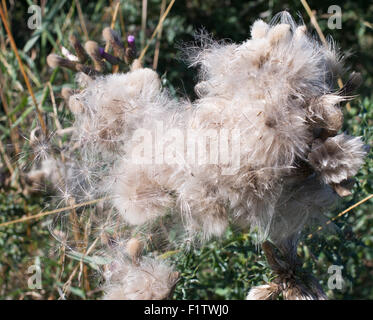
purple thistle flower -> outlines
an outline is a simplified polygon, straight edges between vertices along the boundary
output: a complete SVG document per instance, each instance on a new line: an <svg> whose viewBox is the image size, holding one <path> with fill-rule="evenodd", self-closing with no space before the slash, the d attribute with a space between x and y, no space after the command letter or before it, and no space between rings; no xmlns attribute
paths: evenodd
<svg viewBox="0 0 373 320"><path fill-rule="evenodd" d="M135 45L135 37L133 35L129 35L127 38L127 40L129 47L133 48Z"/></svg>

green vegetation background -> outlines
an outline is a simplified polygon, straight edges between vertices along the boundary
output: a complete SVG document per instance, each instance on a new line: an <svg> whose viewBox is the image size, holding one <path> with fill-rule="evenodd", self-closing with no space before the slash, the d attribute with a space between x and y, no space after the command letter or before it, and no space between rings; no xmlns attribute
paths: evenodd
<svg viewBox="0 0 373 320"><path fill-rule="evenodd" d="M196 82L196 71L188 68L180 59L180 45L193 39L194 32L203 28L217 39L228 39L239 42L248 38L251 24L259 17L269 21L276 12L286 9L294 16L302 16L309 29L314 30L300 1L255 0L251 1L229 0L177 0L164 24L160 52L158 71L173 94L193 96L193 87ZM304 267L313 272L331 298L344 299L373 299L373 201L370 200L336 221L339 230L335 235L327 236L318 233L310 240L303 241L298 251L305 261ZM273 276L268 270L265 259L250 235L230 229L223 241L214 241L185 255L179 254L173 255L183 276L173 296L178 299L243 299L251 286L264 283ZM62 263L56 260L59 254L56 242L50 235L47 227L51 217L40 220L0 228L0 299L57 299L62 286L67 280L78 261L67 257L62 271ZM361 72L364 80L357 99L352 102L350 111L345 111L345 124L343 130L351 134L363 136L367 144L372 144L373 102L373 2L361 0L338 1L312 0L308 3L315 12L324 34L330 34L344 52L351 52L346 62L350 69ZM54 47L60 53L57 41L68 48L68 33L74 31L83 35L74 1L45 1L42 30L31 30L27 28L28 6L35 3L29 1L6 1L12 30L23 61L28 68L33 87L45 113L53 110L49 94L43 97L47 81L51 81L58 103L62 100L58 93L63 83L74 83L73 73L64 71L53 72L46 66L46 57ZM0 52L0 71L5 80L3 89L19 133L27 138L35 121L32 103L21 76L15 56L6 41L6 32L1 24L0 31L0 42L6 44ZM4 164L0 168L0 223L21 217L29 213L35 214L48 205L50 197L43 195L24 196L5 183L9 175ZM103 28L109 25L111 20L110 1L86 1L80 0L90 39L99 40ZM373 169L371 152L358 176L353 195L343 200L335 211L329 213L330 218L372 193ZM121 0L121 8L127 30L141 40L141 0ZM100 292L93 289L98 286L95 268L89 268L91 291L86 290L75 277L68 299L99 298ZM0 137L13 164L19 159L10 144L8 120L0 103ZM332 264L343 266L344 286L342 290L327 290L328 268ZM146 39L150 36L158 22L161 0L148 0ZM42 290L30 290L27 285L27 268L34 263L39 264L42 270ZM342 10L342 29L329 30L327 26L327 10L330 5L339 5ZM151 66L154 52L153 42L145 57L145 65ZM67 123L72 120L68 110L64 109L59 116ZM27 140L22 151L27 153ZM119 18L115 29L120 30ZM72 10L71 20L66 16Z"/></svg>

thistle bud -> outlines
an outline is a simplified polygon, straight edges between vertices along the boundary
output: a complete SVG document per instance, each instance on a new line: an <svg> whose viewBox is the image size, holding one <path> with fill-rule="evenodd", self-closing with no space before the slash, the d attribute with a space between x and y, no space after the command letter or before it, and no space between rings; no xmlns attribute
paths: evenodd
<svg viewBox="0 0 373 320"><path fill-rule="evenodd" d="M90 57L92 58L94 64L95 70L99 72L103 72L105 69L105 65L101 57L99 47L96 41L87 41L85 44L85 49Z"/></svg>
<svg viewBox="0 0 373 320"><path fill-rule="evenodd" d="M125 53L124 45L120 39L119 35L113 30L108 27L104 29L102 34L105 41L111 45L113 49L114 53L114 55L122 59L124 57Z"/></svg>
<svg viewBox="0 0 373 320"><path fill-rule="evenodd" d="M81 63L85 63L88 59L88 57L85 51L77 37L73 34L72 33L69 37L69 40L71 45L74 49L78 58Z"/></svg>
<svg viewBox="0 0 373 320"><path fill-rule="evenodd" d="M47 62L50 67L54 69L60 66L60 67L64 67L74 71L76 71L75 64L76 66L76 63L67 59L65 59L55 54L49 54L47 58Z"/></svg>
<svg viewBox="0 0 373 320"><path fill-rule="evenodd" d="M128 47L127 47L125 56L125 60L127 64L131 64L134 59L135 59L136 55L136 49L135 38L133 35L129 35L127 38Z"/></svg>

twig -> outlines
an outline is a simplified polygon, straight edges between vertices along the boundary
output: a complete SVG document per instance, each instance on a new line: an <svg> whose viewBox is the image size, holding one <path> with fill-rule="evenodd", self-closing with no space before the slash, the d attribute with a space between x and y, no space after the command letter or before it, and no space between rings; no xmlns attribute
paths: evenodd
<svg viewBox="0 0 373 320"><path fill-rule="evenodd" d="M11 225L17 223L24 222L26 221L40 218L53 214L71 210L77 208L93 204L98 203L98 202L110 199L110 197L102 197L104 198L97 199L66 207L53 210L39 213L38 214L27 217L25 217L6 222L0 224L0 227L3 227Z"/></svg>
<svg viewBox="0 0 373 320"><path fill-rule="evenodd" d="M328 225L329 224L347 213L363 203L373 198L373 194L370 195L358 202L348 208L332 218L325 223L324 226ZM319 226L316 231L317 232L323 229L323 226ZM313 236L313 234L309 234L307 239L311 239Z"/></svg>
<svg viewBox="0 0 373 320"><path fill-rule="evenodd" d="M320 38L324 45L327 45L327 42L325 37L318 23L316 18L308 4L306 0L301 0L301 2L310 18L311 22L315 28Z"/></svg>

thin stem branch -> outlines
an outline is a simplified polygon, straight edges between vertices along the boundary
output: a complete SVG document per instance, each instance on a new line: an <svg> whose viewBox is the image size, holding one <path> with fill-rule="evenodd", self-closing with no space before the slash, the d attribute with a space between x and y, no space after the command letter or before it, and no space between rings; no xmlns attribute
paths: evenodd
<svg viewBox="0 0 373 320"><path fill-rule="evenodd" d="M162 25L159 31L157 36L157 40L156 44L154 57L153 62L153 69L156 70L157 68L159 56L160 46L160 41L161 41L163 25ZM162 0L160 12L160 20L164 13L166 6L166 0Z"/></svg>
<svg viewBox="0 0 373 320"><path fill-rule="evenodd" d="M358 206L371 199L372 197L373 199L373 193L365 198L351 206L345 210L341 212L337 215L332 218L325 223L324 226L319 226L316 231L316 232L321 231L324 227L325 226L331 223L337 219L341 217ZM307 239L311 239L313 236L313 234L309 234Z"/></svg>
<svg viewBox="0 0 373 320"><path fill-rule="evenodd" d="M165 12L161 18L151 37L142 51L139 57L139 61L141 62L151 42L158 33L162 26L164 21L169 13L172 7L175 2L175 0L172 0L168 6Z"/></svg>
<svg viewBox="0 0 373 320"><path fill-rule="evenodd" d="M101 198L85 202L53 210L39 213L38 214L27 217L25 217L6 222L0 224L0 227L3 227L8 226L13 224L41 218L52 214L59 213L64 211L68 211L77 208L93 204L98 203L98 202L110 199L111 198L106 197L102 197L104 198Z"/></svg>
<svg viewBox="0 0 373 320"><path fill-rule="evenodd" d="M145 45L146 31L147 13L147 0L142 0L142 12L141 29L142 34L141 43L141 50L143 50Z"/></svg>

